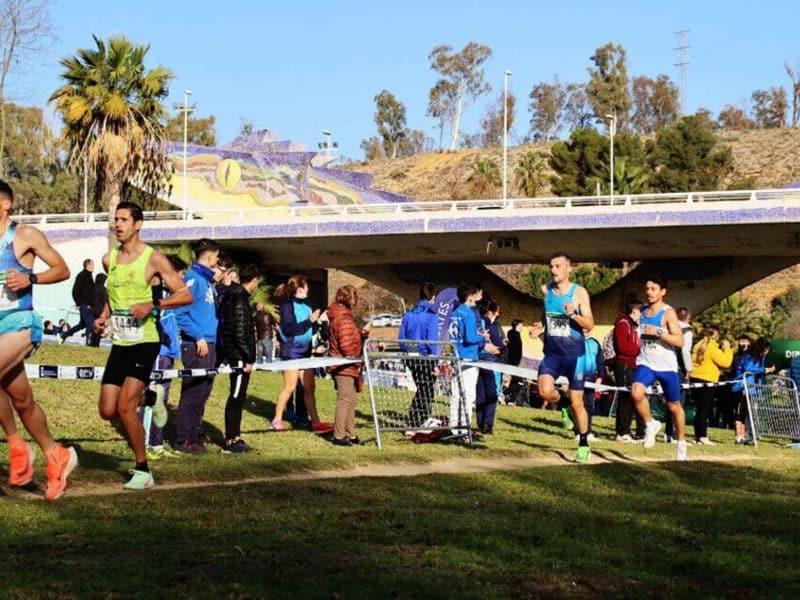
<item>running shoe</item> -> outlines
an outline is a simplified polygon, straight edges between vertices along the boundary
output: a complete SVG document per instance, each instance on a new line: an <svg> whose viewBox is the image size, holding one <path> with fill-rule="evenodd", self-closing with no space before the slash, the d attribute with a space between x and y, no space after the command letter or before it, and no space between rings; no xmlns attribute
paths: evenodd
<svg viewBox="0 0 800 600"><path fill-rule="evenodd" d="M634 441L633 437L632 436L628 434L621 435L617 434L614 441L620 443L633 443Z"/></svg>
<svg viewBox="0 0 800 600"><path fill-rule="evenodd" d="M67 481L68 477L78 464L78 459L77 454L74 448L65 448L58 444L46 453L46 457L47 461L46 470L47 485L45 493L45 499L50 500L56 500L63 494L67 486Z"/></svg>
<svg viewBox="0 0 800 600"><path fill-rule="evenodd" d="M288 429L284 424L282 420L277 419L273 419L271 422L271 426L273 430L278 431L287 431Z"/></svg>
<svg viewBox="0 0 800 600"><path fill-rule="evenodd" d="M676 461L686 461L688 453L688 444L686 440L677 441L677 446Z"/></svg>
<svg viewBox="0 0 800 600"><path fill-rule="evenodd" d="M343 438L337 438L333 437L332 440L333 445L337 446L348 447L352 446L352 442L347 437Z"/></svg>
<svg viewBox="0 0 800 600"><path fill-rule="evenodd" d="M587 436L587 441L591 443L597 441L597 436L593 433L590 432ZM574 439L577 442L581 441L580 440L580 436L579 434L575 434Z"/></svg>
<svg viewBox="0 0 800 600"><path fill-rule="evenodd" d="M357 435L356 437L348 438L351 444L354 445L361 445L361 441L359 437Z"/></svg>
<svg viewBox="0 0 800 600"><path fill-rule="evenodd" d="M234 440L230 441L226 441L226 442L221 451L225 454L241 454L249 452L250 448L243 441L239 440Z"/></svg>
<svg viewBox="0 0 800 600"><path fill-rule="evenodd" d="M313 433L321 435L329 434L329 433L333 432L334 428L330 423L322 422L320 422L312 424L311 428Z"/></svg>
<svg viewBox="0 0 800 600"><path fill-rule="evenodd" d="M701 437L701 438L697 440L697 444L713 446L717 444L716 443L712 441L707 437Z"/></svg>
<svg viewBox="0 0 800 600"><path fill-rule="evenodd" d="M146 448L146 455L148 460L159 460L168 456L167 452L163 446L152 446Z"/></svg>
<svg viewBox="0 0 800 600"><path fill-rule="evenodd" d="M643 443L644 448L652 448L655 446L656 440L657 435L660 430L662 425L658 420L652 420L646 424L645 435Z"/></svg>
<svg viewBox="0 0 800 600"><path fill-rule="evenodd" d="M153 477L151 473L130 468L129 473L132 477L123 486L124 489L129 490L139 491L152 489L155 485Z"/></svg>
<svg viewBox="0 0 800 600"><path fill-rule="evenodd" d="M588 446L579 446L577 450L576 455L575 462L580 463L588 463L590 459L591 453L591 448Z"/></svg>
<svg viewBox="0 0 800 600"><path fill-rule="evenodd" d="M562 429L567 430L574 430L574 424L572 420L570 415L570 411L567 407L561 410L561 415Z"/></svg>
<svg viewBox="0 0 800 600"><path fill-rule="evenodd" d="M25 442L21 445L10 447L10 462L8 480L9 485L18 487L27 485L33 480L34 470L33 466L35 457L34 451L29 443Z"/></svg>
<svg viewBox="0 0 800 600"><path fill-rule="evenodd" d="M198 444L194 444L188 441L180 444L173 444L173 451L181 455L199 455L205 453L205 448Z"/></svg>
<svg viewBox="0 0 800 600"><path fill-rule="evenodd" d="M157 428L162 428L166 425L168 417L168 411L164 400L165 398L165 391L164 386L159 384L155 386L155 402L152 408L152 413L153 423Z"/></svg>

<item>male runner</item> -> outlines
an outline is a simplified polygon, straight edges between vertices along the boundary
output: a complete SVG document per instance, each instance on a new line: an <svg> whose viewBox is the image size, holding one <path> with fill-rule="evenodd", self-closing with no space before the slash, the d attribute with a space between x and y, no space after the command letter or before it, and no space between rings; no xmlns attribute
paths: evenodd
<svg viewBox="0 0 800 600"><path fill-rule="evenodd" d="M549 262L552 281L548 284L544 304L543 323L534 323L531 334L538 335L544 331L544 357L539 367L538 388L540 397L546 402L557 403L560 397L554 381L562 375L569 380L569 399L579 437L579 445L576 456L576 462L588 462L591 454L588 439L588 416L583 403L584 377L583 370L578 368L579 359L585 352L584 330L588 334L594 327L589 295L585 288L571 282L572 260L567 254L560 252L552 255Z"/></svg>
<svg viewBox="0 0 800 600"><path fill-rule="evenodd" d="M191 303L192 294L164 255L141 241L139 236L143 221L143 213L139 206L131 202L122 202L117 207L114 217L115 231L119 244L103 257L103 264L108 274L108 300L94 326L97 332L102 333L110 319L113 346L103 376L98 410L103 419L111 420L118 416L126 431L136 459L136 467L130 471L131 479L122 487L132 490L145 490L155 485L147 463L143 427L137 413L140 398L150 378L151 368L161 348L154 311L182 306ZM162 300L154 300L151 285L157 276L172 295Z"/></svg>
<svg viewBox="0 0 800 600"><path fill-rule="evenodd" d="M67 485L67 478L79 463L74 448L65 448L54 440L48 428L45 414L33 399L33 393L26 375L23 361L37 349L42 339L43 327L41 317L33 311L32 286L36 284L52 284L69 278L69 270L60 254L51 246L45 236L34 227L15 224L10 217L14 199L13 189L4 181L0 181L0 286L0 386L6 396L0 396L0 422L5 434L10 456L9 481L10 486L24 486L32 481L34 474L34 452L28 443L18 434L11 403L26 429L40 447L45 456L47 484L45 495L46 500L55 500L62 495ZM37 256L49 267L46 271L34 275L32 269Z"/></svg>
<svg viewBox="0 0 800 600"><path fill-rule="evenodd" d="M667 283L658 276L654 275L647 279L645 289L647 304L642 311L639 325L640 329L641 347L632 381L631 397L636 410L646 423L644 447L649 449L654 446L661 423L653 419L646 396L646 389L656 381L660 382L674 425L674 434L677 441L677 460L686 461L688 445L684 437L685 423L685 413L680 400L681 385L678 360L676 350L684 345L683 335L675 310L663 301L667 291Z"/></svg>

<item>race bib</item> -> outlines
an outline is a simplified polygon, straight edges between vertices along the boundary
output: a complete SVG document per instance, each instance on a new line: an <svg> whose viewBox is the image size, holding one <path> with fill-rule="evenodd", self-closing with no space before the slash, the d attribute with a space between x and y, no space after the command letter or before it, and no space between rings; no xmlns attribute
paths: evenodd
<svg viewBox="0 0 800 600"><path fill-rule="evenodd" d="M14 310L18 308L19 304L17 293L12 291L7 287L6 280L6 272L0 273L0 311Z"/></svg>
<svg viewBox="0 0 800 600"><path fill-rule="evenodd" d="M552 337L570 337L570 329L569 318L567 315L558 313L547 313L546 318L546 322L547 334Z"/></svg>
<svg viewBox="0 0 800 600"><path fill-rule="evenodd" d="M123 342L138 342L144 339L144 330L142 321L138 318L131 315L130 311L114 311L111 317L111 325L113 334L116 339Z"/></svg>
<svg viewBox="0 0 800 600"><path fill-rule="evenodd" d="M641 334L641 340L645 351L652 351L656 349L660 346L660 337L656 336Z"/></svg>

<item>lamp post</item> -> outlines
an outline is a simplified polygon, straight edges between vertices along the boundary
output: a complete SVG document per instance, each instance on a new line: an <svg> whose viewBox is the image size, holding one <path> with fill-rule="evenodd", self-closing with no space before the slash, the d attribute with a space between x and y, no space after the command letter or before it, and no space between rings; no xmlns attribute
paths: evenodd
<svg viewBox="0 0 800 600"><path fill-rule="evenodd" d="M614 200L614 137L616 132L617 122L617 118L616 114L606 114L605 117L608 121L610 140L610 202L613 206Z"/></svg>
<svg viewBox="0 0 800 600"><path fill-rule="evenodd" d="M504 70L504 86L503 135L503 182L502 191L504 204L507 200L507 162L508 140L508 78L513 73L509 70Z"/></svg>
<svg viewBox="0 0 800 600"><path fill-rule="evenodd" d="M188 115L195 111L195 105L188 105L188 97L192 95L192 91L187 89L184 92L184 96L183 105L175 104L174 106L178 111L183 113L184 120L183 137L183 179L182 218L186 220L188 213L188 190L187 171L188 153L187 149L188 141Z"/></svg>

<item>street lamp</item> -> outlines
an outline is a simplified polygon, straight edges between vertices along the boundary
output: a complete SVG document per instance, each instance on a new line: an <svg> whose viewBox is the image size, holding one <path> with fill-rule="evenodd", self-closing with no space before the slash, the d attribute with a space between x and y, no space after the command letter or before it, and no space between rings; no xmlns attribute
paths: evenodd
<svg viewBox="0 0 800 600"><path fill-rule="evenodd" d="M182 105L178 104L173 105L178 111L183 113L184 119L183 144L183 218L186 219L188 206L188 191L187 170L188 154L187 150L188 140L188 115L194 111L196 107L194 103L191 107L188 103L188 97L192 95L192 91L187 89L184 92L184 99Z"/></svg>
<svg viewBox="0 0 800 600"><path fill-rule="evenodd" d="M503 125L503 183L502 190L504 204L507 199L507 161L508 139L508 79L512 73L510 70L504 70L504 108L503 112L504 116Z"/></svg>
<svg viewBox="0 0 800 600"><path fill-rule="evenodd" d="M613 114L606 114L605 117L608 122L610 138L610 202L613 206L614 200L614 138L617 126L617 117L615 113Z"/></svg>
<svg viewBox="0 0 800 600"><path fill-rule="evenodd" d="M332 134L330 130L323 130L322 133L325 137L324 148L325 146L325 154L326 158L330 158L331 144L331 138Z"/></svg>

